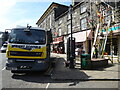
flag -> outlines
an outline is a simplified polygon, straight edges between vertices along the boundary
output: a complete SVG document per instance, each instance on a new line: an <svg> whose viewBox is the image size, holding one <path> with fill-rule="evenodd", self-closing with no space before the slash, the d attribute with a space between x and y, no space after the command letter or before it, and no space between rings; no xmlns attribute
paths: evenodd
<svg viewBox="0 0 120 90"><path fill-rule="evenodd" d="M88 23L90 26L91 28L93 24L93 20L91 20L87 18Z"/></svg>
<svg viewBox="0 0 120 90"><path fill-rule="evenodd" d="M96 11L97 13L98 18L99 17L100 22L104 23L104 19L103 21L104 17L101 13L102 12Z"/></svg>
<svg viewBox="0 0 120 90"><path fill-rule="evenodd" d="M101 17L101 13L99 11L95 11L97 12L97 16L100 17Z"/></svg>

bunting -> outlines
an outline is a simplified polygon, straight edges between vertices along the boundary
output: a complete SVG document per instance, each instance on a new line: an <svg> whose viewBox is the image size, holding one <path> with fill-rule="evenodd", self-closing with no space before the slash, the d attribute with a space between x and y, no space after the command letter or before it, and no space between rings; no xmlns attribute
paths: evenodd
<svg viewBox="0 0 120 90"><path fill-rule="evenodd" d="M100 11L96 11L97 13L98 18L99 17L100 22L104 23L104 19L103 21L104 18L104 16L103 13L102 15Z"/></svg>

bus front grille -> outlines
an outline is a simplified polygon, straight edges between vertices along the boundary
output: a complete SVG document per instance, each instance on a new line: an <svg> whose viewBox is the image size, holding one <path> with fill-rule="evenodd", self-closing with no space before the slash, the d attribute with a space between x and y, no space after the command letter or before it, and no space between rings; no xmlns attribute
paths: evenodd
<svg viewBox="0 0 120 90"><path fill-rule="evenodd" d="M42 52L28 52L16 51L10 51L10 55L13 56L38 56L38 57L42 56Z"/></svg>

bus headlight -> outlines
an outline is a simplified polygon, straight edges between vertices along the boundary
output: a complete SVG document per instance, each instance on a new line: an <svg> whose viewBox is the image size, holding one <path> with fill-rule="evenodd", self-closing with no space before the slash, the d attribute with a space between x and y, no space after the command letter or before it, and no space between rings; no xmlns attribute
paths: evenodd
<svg viewBox="0 0 120 90"><path fill-rule="evenodd" d="M6 60L6 63L8 63L8 60Z"/></svg>
<svg viewBox="0 0 120 90"><path fill-rule="evenodd" d="M13 60L8 60L9 63L13 63Z"/></svg>

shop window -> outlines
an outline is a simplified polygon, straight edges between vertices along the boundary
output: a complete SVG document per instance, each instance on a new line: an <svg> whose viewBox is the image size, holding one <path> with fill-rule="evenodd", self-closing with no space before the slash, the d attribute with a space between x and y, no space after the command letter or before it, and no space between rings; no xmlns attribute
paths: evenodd
<svg viewBox="0 0 120 90"><path fill-rule="evenodd" d="M118 46L117 42L118 44L118 39L114 38L112 40L112 52L111 49L111 39L108 39L107 42L105 50L108 54L109 55L114 54L112 55L117 55L118 53Z"/></svg>
<svg viewBox="0 0 120 90"><path fill-rule="evenodd" d="M81 25L81 30L83 30L87 29L87 22L86 18L82 18L84 19L81 19L80 23Z"/></svg>
<svg viewBox="0 0 120 90"><path fill-rule="evenodd" d="M110 44L108 42L106 45L105 52L109 53L107 54L110 55L111 53L110 48ZM101 49L100 48L100 50L101 50Z"/></svg>
<svg viewBox="0 0 120 90"><path fill-rule="evenodd" d="M113 42L113 47L114 55L117 55L118 51L118 46L117 42L118 44L118 39L117 38L113 38L112 42L113 40L112 44Z"/></svg>

